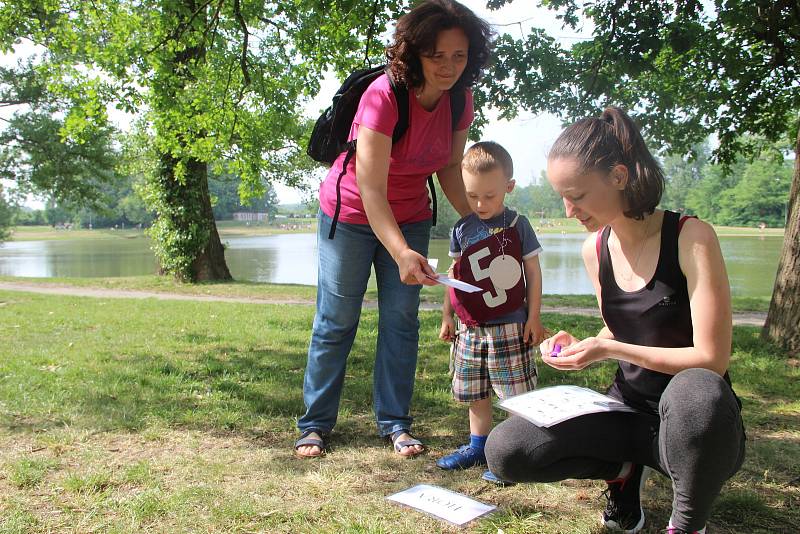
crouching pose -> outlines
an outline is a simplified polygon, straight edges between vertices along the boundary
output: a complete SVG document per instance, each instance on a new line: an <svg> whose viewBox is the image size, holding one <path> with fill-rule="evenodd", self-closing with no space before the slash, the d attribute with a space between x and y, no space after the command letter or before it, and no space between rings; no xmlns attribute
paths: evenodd
<svg viewBox="0 0 800 534"><path fill-rule="evenodd" d="M671 478L674 493L667 533L703 532L713 504L724 482L739 470L744 458L745 436L740 413L741 405L733 390L727 371L730 359L732 328L729 284L718 241L709 224L657 208L663 188L663 174L631 119L620 108L607 108L599 118L584 119L568 127L555 142L548 157L547 177L554 190L562 196L567 216L576 218L592 233L583 245L582 256L595 289L605 325L596 336L580 340L563 331L543 341L540 348L543 362L561 371L579 370L599 360L616 359L619 367L608 394L639 410L635 413L604 413L581 416L544 429L516 416L498 425L487 438L486 453L489 469L502 479L520 482L549 482L571 478L607 480L608 504L600 519L607 528L632 533L638 532L646 522L639 500L648 466ZM549 356L556 343L565 348L556 356Z"/></svg>

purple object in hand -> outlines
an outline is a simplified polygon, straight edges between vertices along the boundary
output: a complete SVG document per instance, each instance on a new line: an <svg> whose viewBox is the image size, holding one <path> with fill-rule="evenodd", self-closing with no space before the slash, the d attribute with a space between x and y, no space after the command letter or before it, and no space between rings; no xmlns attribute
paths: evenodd
<svg viewBox="0 0 800 534"><path fill-rule="evenodd" d="M555 344L550 354L551 357L558 357L558 356L562 349L562 346L559 344Z"/></svg>

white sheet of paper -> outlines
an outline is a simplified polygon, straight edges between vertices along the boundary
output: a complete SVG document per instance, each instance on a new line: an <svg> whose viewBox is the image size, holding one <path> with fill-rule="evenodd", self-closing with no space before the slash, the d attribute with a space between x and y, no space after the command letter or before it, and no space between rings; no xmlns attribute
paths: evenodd
<svg viewBox="0 0 800 534"><path fill-rule="evenodd" d="M483 290L478 287L465 282L450 278L444 274L439 274L437 278L429 277L431 279L441 284L453 287L460 290L470 293L481 291Z"/></svg>
<svg viewBox="0 0 800 534"><path fill-rule="evenodd" d="M437 269L439 260L437 259L439 258L427 258L428 263L434 271Z"/></svg>
<svg viewBox="0 0 800 534"><path fill-rule="evenodd" d="M421 511L432 515L456 525L461 526L496 509L494 505L488 505L472 499L461 494L437 486L421 484L386 497L389 500L415 508Z"/></svg>
<svg viewBox="0 0 800 534"><path fill-rule="evenodd" d="M571 385L558 385L535 390L503 400L498 406L510 412L525 418L537 425L543 427L548 427L574 417L590 413L617 411L635 412L636 410L611 397L587 388Z"/></svg>

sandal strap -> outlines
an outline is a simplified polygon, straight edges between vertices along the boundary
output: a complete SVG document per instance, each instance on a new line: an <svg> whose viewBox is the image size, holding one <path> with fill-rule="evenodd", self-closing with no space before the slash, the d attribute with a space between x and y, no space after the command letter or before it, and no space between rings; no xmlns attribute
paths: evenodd
<svg viewBox="0 0 800 534"><path fill-rule="evenodd" d="M324 452L326 448L326 442L328 435L326 432L316 428L309 428L304 430L294 444L295 451L302 446L317 446ZM312 434L318 434L319 438L308 437Z"/></svg>
<svg viewBox="0 0 800 534"><path fill-rule="evenodd" d="M417 445L424 448L424 444L418 439L413 436L409 431L405 429L401 429L390 434L389 437L393 444L394 449L398 452L405 447L409 447ZM401 440L399 439L403 434L407 434L410 438L410 439Z"/></svg>
<svg viewBox="0 0 800 534"><path fill-rule="evenodd" d="M312 438L307 437L305 438L301 438L295 441L294 448L297 449L302 446L316 446L323 450L325 449L325 444L322 439Z"/></svg>
<svg viewBox="0 0 800 534"><path fill-rule="evenodd" d="M408 447L416 445L423 446L422 442L415 438L411 438L413 439L399 441L395 441L394 444L395 449L399 451L401 448Z"/></svg>

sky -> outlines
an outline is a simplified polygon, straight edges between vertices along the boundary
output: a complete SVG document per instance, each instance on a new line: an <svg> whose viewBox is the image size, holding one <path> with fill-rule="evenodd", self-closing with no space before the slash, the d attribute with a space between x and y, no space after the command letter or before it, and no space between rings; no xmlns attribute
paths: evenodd
<svg viewBox="0 0 800 534"><path fill-rule="evenodd" d="M489 109L489 124L482 130L481 139L498 142L508 150L514 160L515 178L518 185L525 186L535 182L545 168L547 152L561 130L560 120L549 114L533 114L524 112L512 121L498 120L496 111ZM577 39L589 36L587 31L577 34L569 28L563 29L553 12L536 6L531 0L517 0L499 10L491 11L486 8L486 0L461 0L462 3L493 25L497 33L509 33L515 37L523 37L533 27L543 28L552 36L561 41L564 46L569 46ZM320 93L305 106L309 116L314 117L328 105L339 84L335 77L324 80ZM304 197L299 190L276 184L276 190L281 204L299 203ZM33 48L24 45L17 47L15 54L0 56L0 65L13 65L18 58L32 54ZM131 116L126 116L111 108L110 115L120 128L126 129ZM319 177L309 177L308 185L315 194ZM0 111L0 116L9 114L11 110L7 108ZM41 202L30 201L29 206L40 207ZM388 34L383 40L390 39Z"/></svg>

